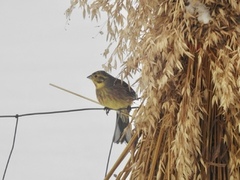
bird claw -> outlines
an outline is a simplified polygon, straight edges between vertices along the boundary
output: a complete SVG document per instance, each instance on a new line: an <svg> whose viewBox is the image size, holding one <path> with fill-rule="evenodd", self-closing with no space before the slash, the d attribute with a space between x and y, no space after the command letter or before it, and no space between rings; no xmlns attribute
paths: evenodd
<svg viewBox="0 0 240 180"><path fill-rule="evenodd" d="M130 112L132 108L130 107L132 106L128 106L127 109L128 112Z"/></svg>
<svg viewBox="0 0 240 180"><path fill-rule="evenodd" d="M104 107L105 112L106 110L106 115L108 115L110 111L110 108L106 107Z"/></svg>

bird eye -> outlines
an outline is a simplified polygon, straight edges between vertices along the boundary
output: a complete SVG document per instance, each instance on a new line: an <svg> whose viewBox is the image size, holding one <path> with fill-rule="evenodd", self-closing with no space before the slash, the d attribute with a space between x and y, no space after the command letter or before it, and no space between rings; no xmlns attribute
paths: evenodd
<svg viewBox="0 0 240 180"><path fill-rule="evenodd" d="M99 76L96 74L93 76L96 78Z"/></svg>

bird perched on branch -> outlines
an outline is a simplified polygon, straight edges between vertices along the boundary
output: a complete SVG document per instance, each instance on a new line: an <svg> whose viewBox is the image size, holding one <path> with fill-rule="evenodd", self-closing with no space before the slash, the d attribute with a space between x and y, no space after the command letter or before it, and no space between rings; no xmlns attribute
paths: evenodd
<svg viewBox="0 0 240 180"><path fill-rule="evenodd" d="M130 125L128 128L129 120L129 113L131 109L131 106L133 102L137 97L137 96L134 90L125 82L112 76L104 71L97 71L95 72L86 78L88 78L92 80L96 88L96 95L98 100L101 105L105 106L106 112L108 113L110 109L119 110L117 113L117 117L115 130L113 138L113 142L117 143L121 142L122 144L125 140L127 142L130 140L131 136L131 129ZM123 137L122 138L123 133L125 133Z"/></svg>

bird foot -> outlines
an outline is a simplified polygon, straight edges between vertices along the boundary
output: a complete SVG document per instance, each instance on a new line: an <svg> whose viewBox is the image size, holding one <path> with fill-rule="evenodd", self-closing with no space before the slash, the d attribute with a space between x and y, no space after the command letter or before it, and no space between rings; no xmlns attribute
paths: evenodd
<svg viewBox="0 0 240 180"><path fill-rule="evenodd" d="M106 115L108 115L110 111L110 108L106 107L104 107L105 112L106 110Z"/></svg>
<svg viewBox="0 0 240 180"><path fill-rule="evenodd" d="M130 107L132 106L128 106L127 109L128 112L130 112L132 108Z"/></svg>

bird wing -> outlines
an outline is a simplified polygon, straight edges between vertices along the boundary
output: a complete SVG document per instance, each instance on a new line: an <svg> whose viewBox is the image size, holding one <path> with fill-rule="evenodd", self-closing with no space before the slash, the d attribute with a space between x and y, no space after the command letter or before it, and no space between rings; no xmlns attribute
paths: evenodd
<svg viewBox="0 0 240 180"><path fill-rule="evenodd" d="M115 79L114 82L113 87L115 87L117 89L121 90L122 93L128 97L131 97L133 100L136 99L136 94L134 90L125 82L120 80L121 79Z"/></svg>

